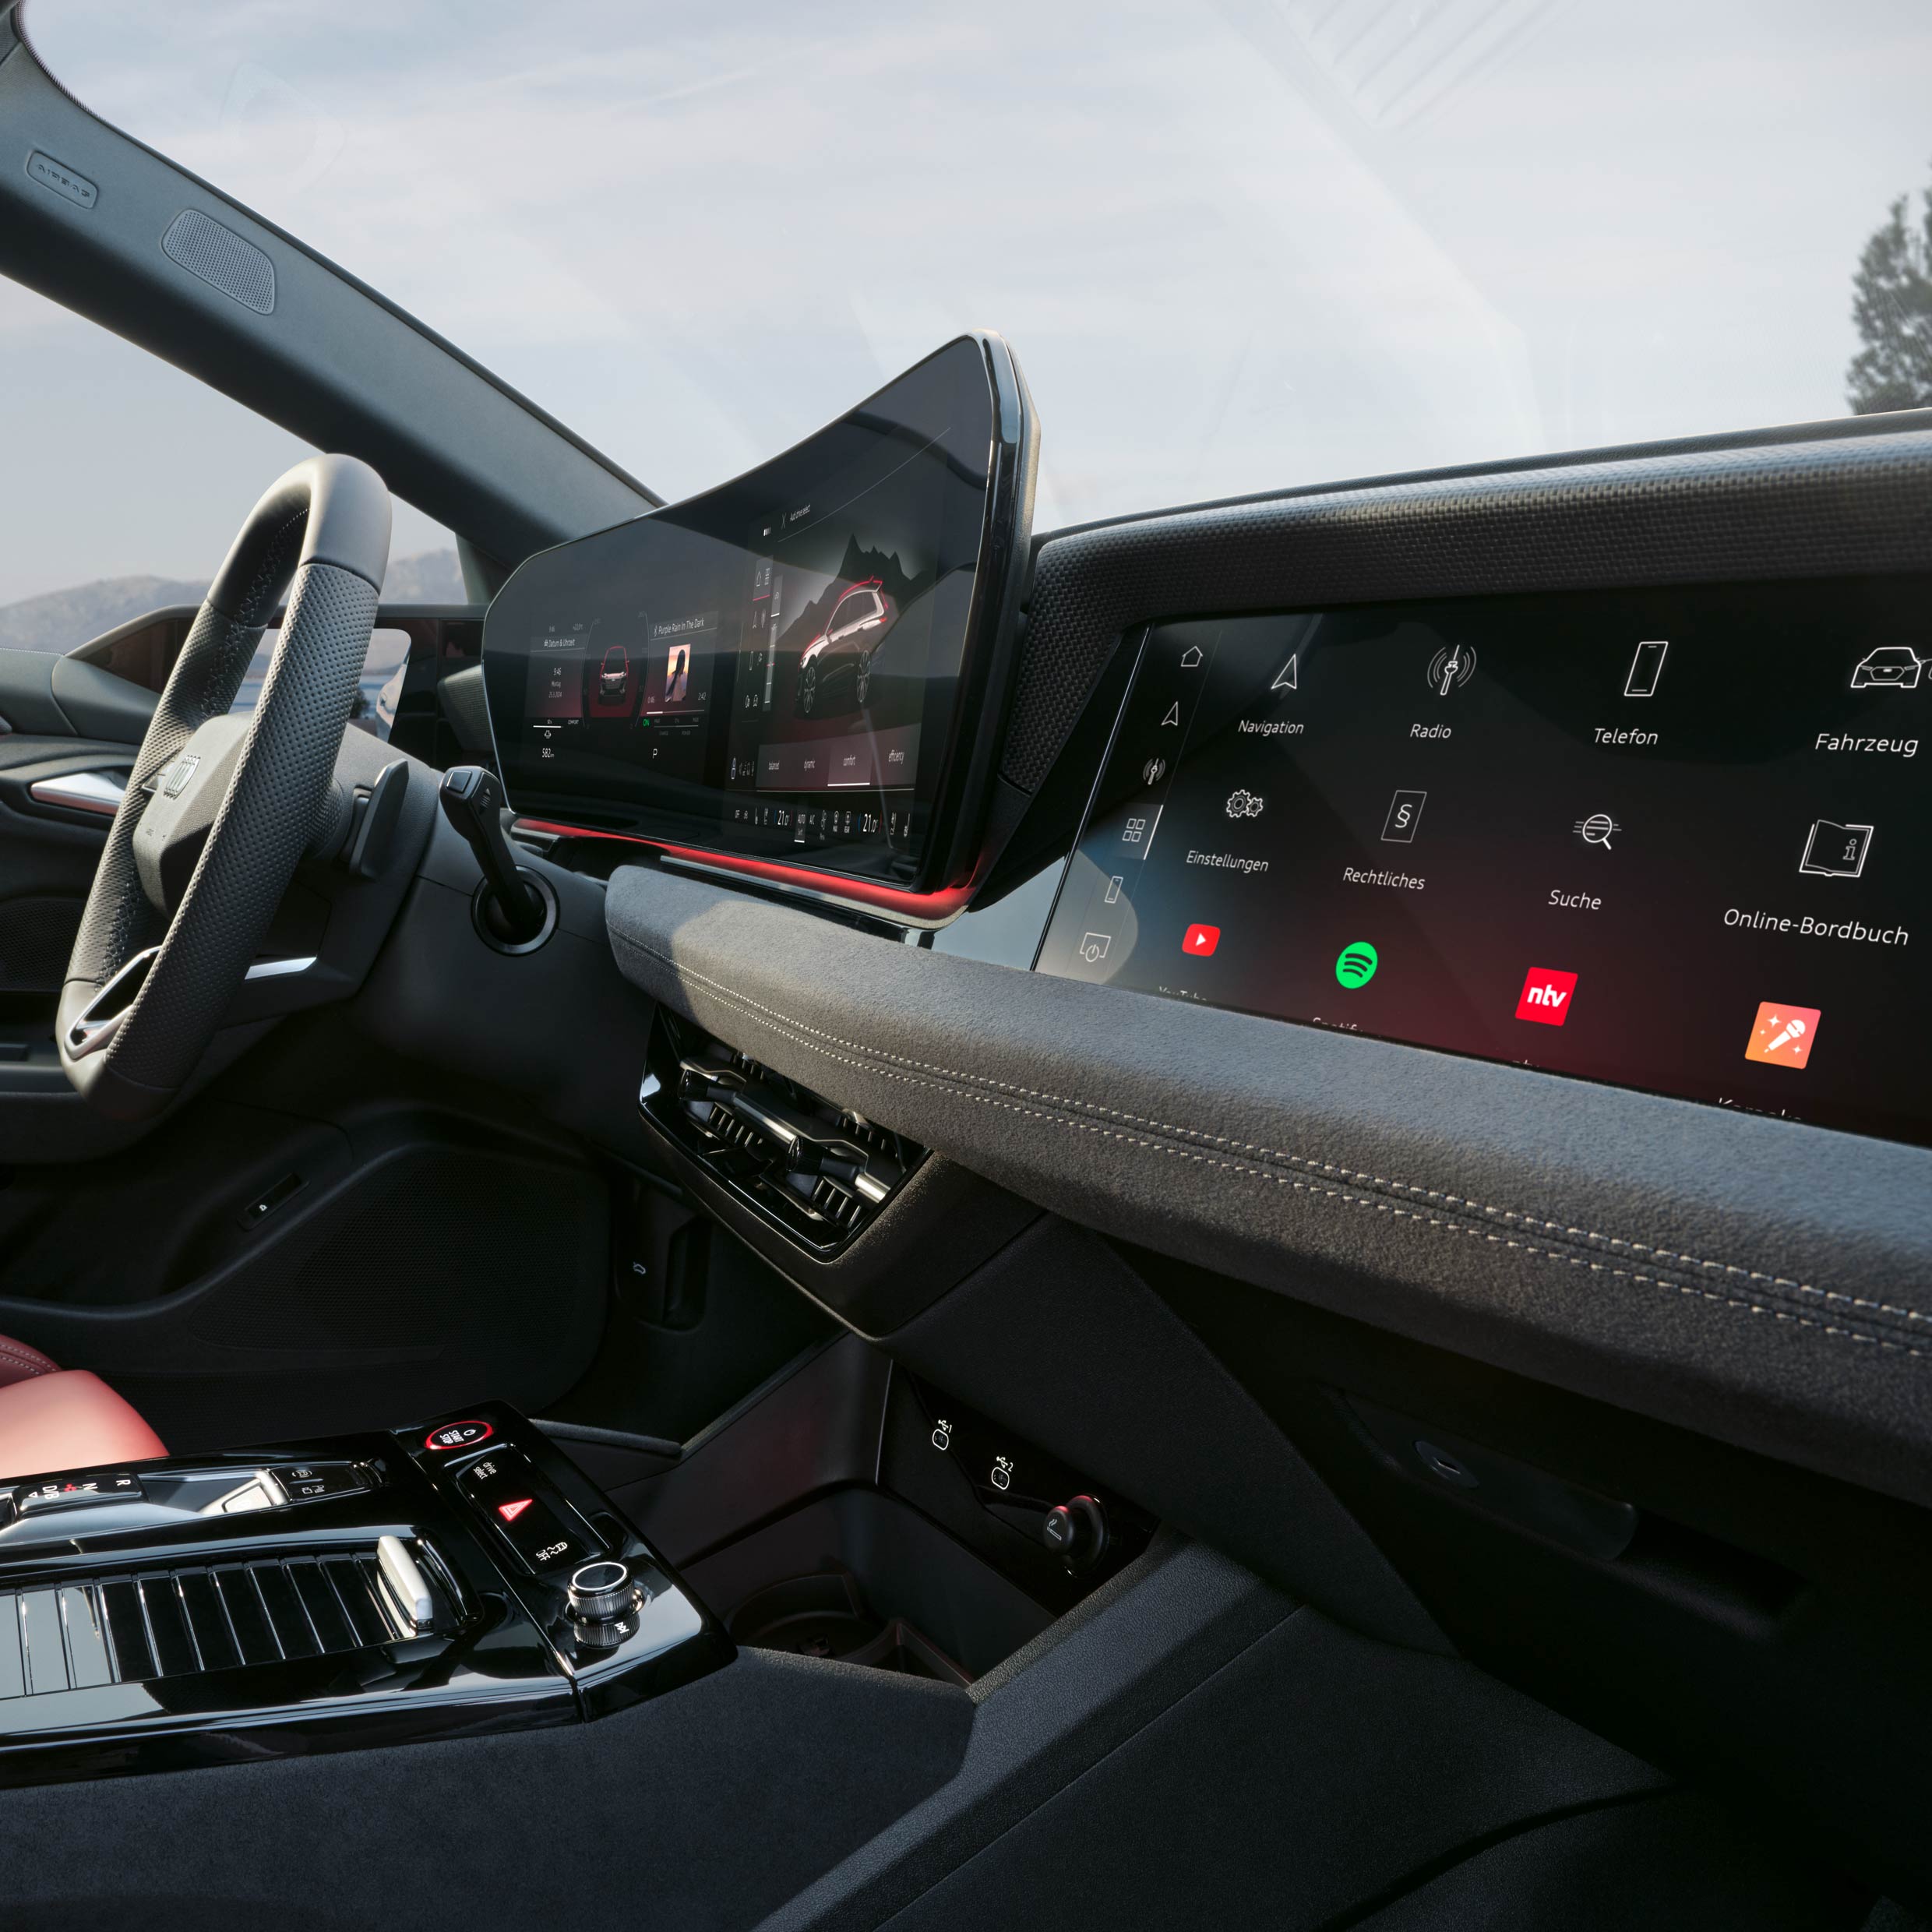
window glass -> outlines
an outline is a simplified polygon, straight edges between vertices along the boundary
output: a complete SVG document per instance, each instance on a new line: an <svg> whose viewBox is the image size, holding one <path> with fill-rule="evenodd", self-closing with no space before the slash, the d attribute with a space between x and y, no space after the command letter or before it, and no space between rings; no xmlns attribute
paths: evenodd
<svg viewBox="0 0 1932 1932"><path fill-rule="evenodd" d="M299 439L159 358L0 277L0 368L6 370L3 461L0 461L0 647L62 653L131 618L164 605L198 602L255 501L277 475L312 451ZM453 538L433 521L398 502L386 594L397 601L463 601Z"/></svg>
<svg viewBox="0 0 1932 1932"><path fill-rule="evenodd" d="M343 0L325 8L293 0L24 0L26 33L78 97L377 286L665 494L719 481L807 433L964 326L996 327L1014 341L1044 421L1041 525L1326 479L1844 414L1853 397L1932 400L1932 359L1912 320L1932 304L1921 229L1932 15L1922 0L1083 0L718 6L707 0ZM1863 251L1904 196L1903 258L1855 291ZM1870 330L1881 340L1871 380L1852 375Z"/></svg>

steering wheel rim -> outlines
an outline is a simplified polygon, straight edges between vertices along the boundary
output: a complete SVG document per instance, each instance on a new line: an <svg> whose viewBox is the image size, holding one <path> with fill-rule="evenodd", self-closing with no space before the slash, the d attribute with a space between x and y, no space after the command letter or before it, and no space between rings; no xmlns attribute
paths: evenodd
<svg viewBox="0 0 1932 1932"><path fill-rule="evenodd" d="M257 502L215 578L167 679L111 828L76 939L59 1003L56 1038L68 1080L99 1111L124 1121L150 1118L164 1110L188 1084L242 983L330 793L330 778L366 655L389 553L390 495L376 471L354 457L325 454L291 467ZM195 765L175 781L187 746L203 727L227 716L263 631L286 590L287 611L259 700L191 876L173 911L156 897L153 865L142 866L140 829L165 772L171 808L193 780ZM117 979L131 996L108 1017L93 1013Z"/></svg>

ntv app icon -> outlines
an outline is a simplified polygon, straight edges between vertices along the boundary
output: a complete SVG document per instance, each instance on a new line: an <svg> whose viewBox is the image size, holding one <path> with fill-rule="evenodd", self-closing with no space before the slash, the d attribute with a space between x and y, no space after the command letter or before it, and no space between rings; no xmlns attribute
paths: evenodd
<svg viewBox="0 0 1932 1932"><path fill-rule="evenodd" d="M1567 1021L1578 977L1576 973L1533 968L1527 973L1515 1011L1516 1018L1561 1027Z"/></svg>

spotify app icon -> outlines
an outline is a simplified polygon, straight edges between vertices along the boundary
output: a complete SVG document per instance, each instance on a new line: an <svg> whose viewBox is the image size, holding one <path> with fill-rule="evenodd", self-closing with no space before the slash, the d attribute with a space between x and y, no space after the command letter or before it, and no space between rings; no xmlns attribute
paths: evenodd
<svg viewBox="0 0 1932 1932"><path fill-rule="evenodd" d="M1345 989L1355 990L1366 985L1374 975L1380 963L1377 947L1367 942L1353 942L1344 949L1336 960L1334 971L1337 981Z"/></svg>

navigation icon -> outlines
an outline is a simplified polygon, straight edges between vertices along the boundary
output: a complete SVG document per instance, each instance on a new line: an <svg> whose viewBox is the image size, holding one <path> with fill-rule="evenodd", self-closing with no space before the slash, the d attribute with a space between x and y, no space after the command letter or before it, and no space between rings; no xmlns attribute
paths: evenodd
<svg viewBox="0 0 1932 1932"><path fill-rule="evenodd" d="M1298 689L1298 653L1291 655L1270 686L1271 690L1295 690Z"/></svg>
<svg viewBox="0 0 1932 1932"><path fill-rule="evenodd" d="M1854 878L1860 877L1874 834L1874 827L1868 824L1841 823L1821 819L1812 824L1799 868L1800 873L1811 876Z"/></svg>
<svg viewBox="0 0 1932 1932"><path fill-rule="evenodd" d="M1190 646L1183 654L1179 661L1179 668L1185 669L1198 668L1203 661L1203 654L1198 646Z"/></svg>
<svg viewBox="0 0 1932 1932"><path fill-rule="evenodd" d="M1165 728L1179 727L1180 721L1180 708L1177 700L1170 706L1168 711L1161 720L1161 727Z"/></svg>

